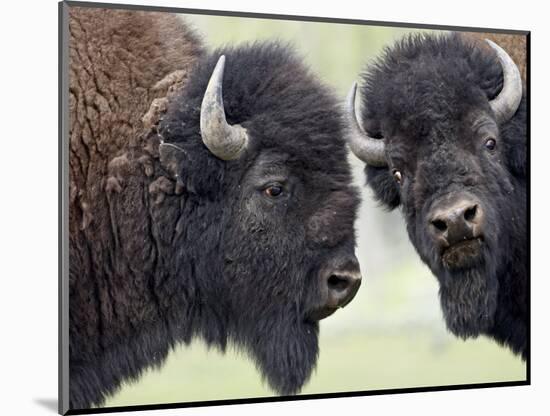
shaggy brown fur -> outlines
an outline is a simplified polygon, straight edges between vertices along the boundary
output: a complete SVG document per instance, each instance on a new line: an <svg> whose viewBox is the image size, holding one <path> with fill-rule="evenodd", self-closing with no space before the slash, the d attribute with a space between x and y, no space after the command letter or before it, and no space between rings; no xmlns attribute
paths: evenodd
<svg viewBox="0 0 550 416"><path fill-rule="evenodd" d="M156 169L154 143L145 144L149 130L166 106L166 97L184 83L191 68L203 52L201 43L177 15L124 10L70 7L69 12L69 68L70 154L69 158L70 300L70 334L71 384L77 383L73 373L80 363L71 357L86 357L89 353L76 335L77 325L79 333L84 328L90 338L97 338L98 333L154 320L156 316L147 306L152 300L146 273L131 273L132 279L120 279L110 282L110 288L85 270L104 270L109 267L106 262L110 255L122 255L126 262L117 263L118 273L105 275L127 276L133 259L148 259L152 252L151 241L119 241L118 234L137 231L148 235L148 224L135 220L124 223L132 230L121 229L115 222L118 214L139 219L149 206L148 198L158 202L170 186L170 181L159 175L152 179ZM114 297L127 309L124 314L116 314ZM149 190L151 196L134 197L143 194L143 189ZM116 203L112 196L121 193ZM71 402L80 400L71 394ZM129 315L134 322L127 322Z"/></svg>
<svg viewBox="0 0 550 416"><path fill-rule="evenodd" d="M108 161L115 167L125 160L124 152L128 150L128 145L136 146L142 132L152 124L148 118L142 121L153 100L166 94L170 85L185 78L191 66L203 52L195 35L174 14L105 9L70 7L70 127L70 235L84 237L91 232L89 225L94 221L91 211L96 216L108 216L105 190L117 188L116 179L108 177ZM96 229L93 236L98 237Z"/></svg>
<svg viewBox="0 0 550 416"><path fill-rule="evenodd" d="M487 39L491 40L496 43L506 51L514 61L519 68L523 82L526 83L527 67L527 60L526 56L527 46L527 37L524 35L512 35L506 34L484 33L465 32L464 35L469 38L474 39L483 48L488 51L489 54L493 54L493 51L484 40Z"/></svg>
<svg viewBox="0 0 550 416"><path fill-rule="evenodd" d="M141 165L127 155L129 151L141 149L147 130L154 122L155 114L151 114L152 102L166 95L170 86L185 79L190 68L203 51L196 37L174 14L119 10L70 7L70 99L70 213L71 265L88 257L75 250L87 246L84 241L94 241L98 246L111 244L112 230L110 226L109 194L121 190L122 175L131 176L131 170L144 171L150 177L153 173L152 160L145 153L140 159ZM71 275L70 287L93 285L92 281L84 281L84 276ZM85 290L71 291L71 302L89 303L92 299L76 299L79 295L91 292ZM128 216L144 211L145 204L125 207ZM129 255L147 255L147 246L140 249L127 247ZM75 317L82 322L88 321L92 332L96 324L94 316ZM146 282L132 282L138 286ZM128 284L120 281L118 285Z"/></svg>

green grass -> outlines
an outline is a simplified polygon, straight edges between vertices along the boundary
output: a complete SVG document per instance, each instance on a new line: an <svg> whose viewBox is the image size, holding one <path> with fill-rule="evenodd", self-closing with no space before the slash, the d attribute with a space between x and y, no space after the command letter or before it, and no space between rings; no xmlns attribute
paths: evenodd
<svg viewBox="0 0 550 416"><path fill-rule="evenodd" d="M524 364L507 350L500 348L486 339L465 342L453 340L436 340L426 331L385 335L381 334L375 335L352 334L342 339L323 340L318 370L310 383L304 389L303 393L318 393L373 390L381 389L432 386L524 380L526 376Z"/></svg>
<svg viewBox="0 0 550 416"><path fill-rule="evenodd" d="M380 334L346 333L330 337L321 336L321 353L317 368L302 394L361 391L383 389L525 380L526 372L524 363L509 352L485 338L466 342L453 339L434 339L428 331L408 333ZM209 351L197 341L189 348L180 348L171 354L162 370L147 372L139 382L124 386L120 392L108 400L105 406L125 406L129 405L263 397L274 395L262 381L250 360L233 351L223 355L215 351Z"/></svg>

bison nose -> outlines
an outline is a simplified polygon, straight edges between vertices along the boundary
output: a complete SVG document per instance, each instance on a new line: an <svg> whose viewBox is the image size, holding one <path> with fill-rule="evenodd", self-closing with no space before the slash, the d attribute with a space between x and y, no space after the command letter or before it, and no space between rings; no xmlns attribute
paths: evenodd
<svg viewBox="0 0 550 416"><path fill-rule="evenodd" d="M339 308L346 306L355 296L361 284L361 274L358 261L355 256L335 256L321 272L319 276L320 292L320 296L319 300L312 309L307 312L307 319L311 321L318 321L331 315Z"/></svg>
<svg viewBox="0 0 550 416"><path fill-rule="evenodd" d="M358 266L353 268L341 268L332 271L326 275L324 284L326 285L328 297L326 307L335 309L346 306L355 296L361 284L361 274Z"/></svg>
<svg viewBox="0 0 550 416"><path fill-rule="evenodd" d="M438 205L433 211L429 221L432 232L435 238L442 246L446 247L455 243L480 236L483 216L483 211L479 202L470 197L462 197Z"/></svg>

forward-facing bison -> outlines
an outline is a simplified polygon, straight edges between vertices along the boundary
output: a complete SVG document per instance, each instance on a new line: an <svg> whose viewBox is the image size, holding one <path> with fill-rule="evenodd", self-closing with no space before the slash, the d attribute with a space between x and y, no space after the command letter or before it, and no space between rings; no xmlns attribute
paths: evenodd
<svg viewBox="0 0 550 416"><path fill-rule="evenodd" d="M222 350L231 342L249 353L272 388L280 394L296 393L312 373L318 354L318 321L351 301L360 285L359 265L354 255L354 221L359 200L346 159L343 121L339 117L337 100L304 66L290 47L274 43L254 44L206 53L195 36L178 18L171 14L70 7L70 308L70 408L97 406L125 380L137 378L145 368L161 365L172 347L197 337Z"/></svg>
<svg viewBox="0 0 550 416"><path fill-rule="evenodd" d="M363 73L361 95L362 109L358 120L355 108L355 84L348 97L347 112L349 127L348 141L353 152L366 163L367 182L377 197L389 210L401 206L410 239L420 256L439 280L441 304L448 328L455 334L464 338L486 333L525 358L527 353L528 293L526 129L526 100L519 71L506 52L490 41L491 48L481 47L471 39L456 34L448 36L420 35L408 37L397 43Z"/></svg>

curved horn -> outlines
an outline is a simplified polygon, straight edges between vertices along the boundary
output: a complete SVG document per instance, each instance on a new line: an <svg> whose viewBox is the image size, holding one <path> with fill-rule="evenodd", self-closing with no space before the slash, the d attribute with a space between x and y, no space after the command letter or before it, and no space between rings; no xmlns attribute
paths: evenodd
<svg viewBox="0 0 550 416"><path fill-rule="evenodd" d="M496 53L502 67L503 75L503 86L501 91L497 97L490 101L490 105L496 117L498 123L502 123L507 121L514 115L518 108L522 98L522 84L520 72L516 65L508 54L499 46L486 38L486 41Z"/></svg>
<svg viewBox="0 0 550 416"><path fill-rule="evenodd" d="M242 153L247 147L248 137L246 130L239 125L229 125L226 120L223 102L222 85L225 61L225 57L223 54L219 59L214 69L210 79L201 104L200 124L200 128L202 139L207 148L216 156L223 160L233 160L239 158Z"/></svg>
<svg viewBox="0 0 550 416"><path fill-rule="evenodd" d="M376 139L369 136L363 131L358 122L355 109L355 100L358 83L354 82L348 94L346 101L346 107L345 112L349 128L347 135L347 141L350 148L355 155L370 166L379 167L383 167L387 166L384 149L384 141L381 139Z"/></svg>

